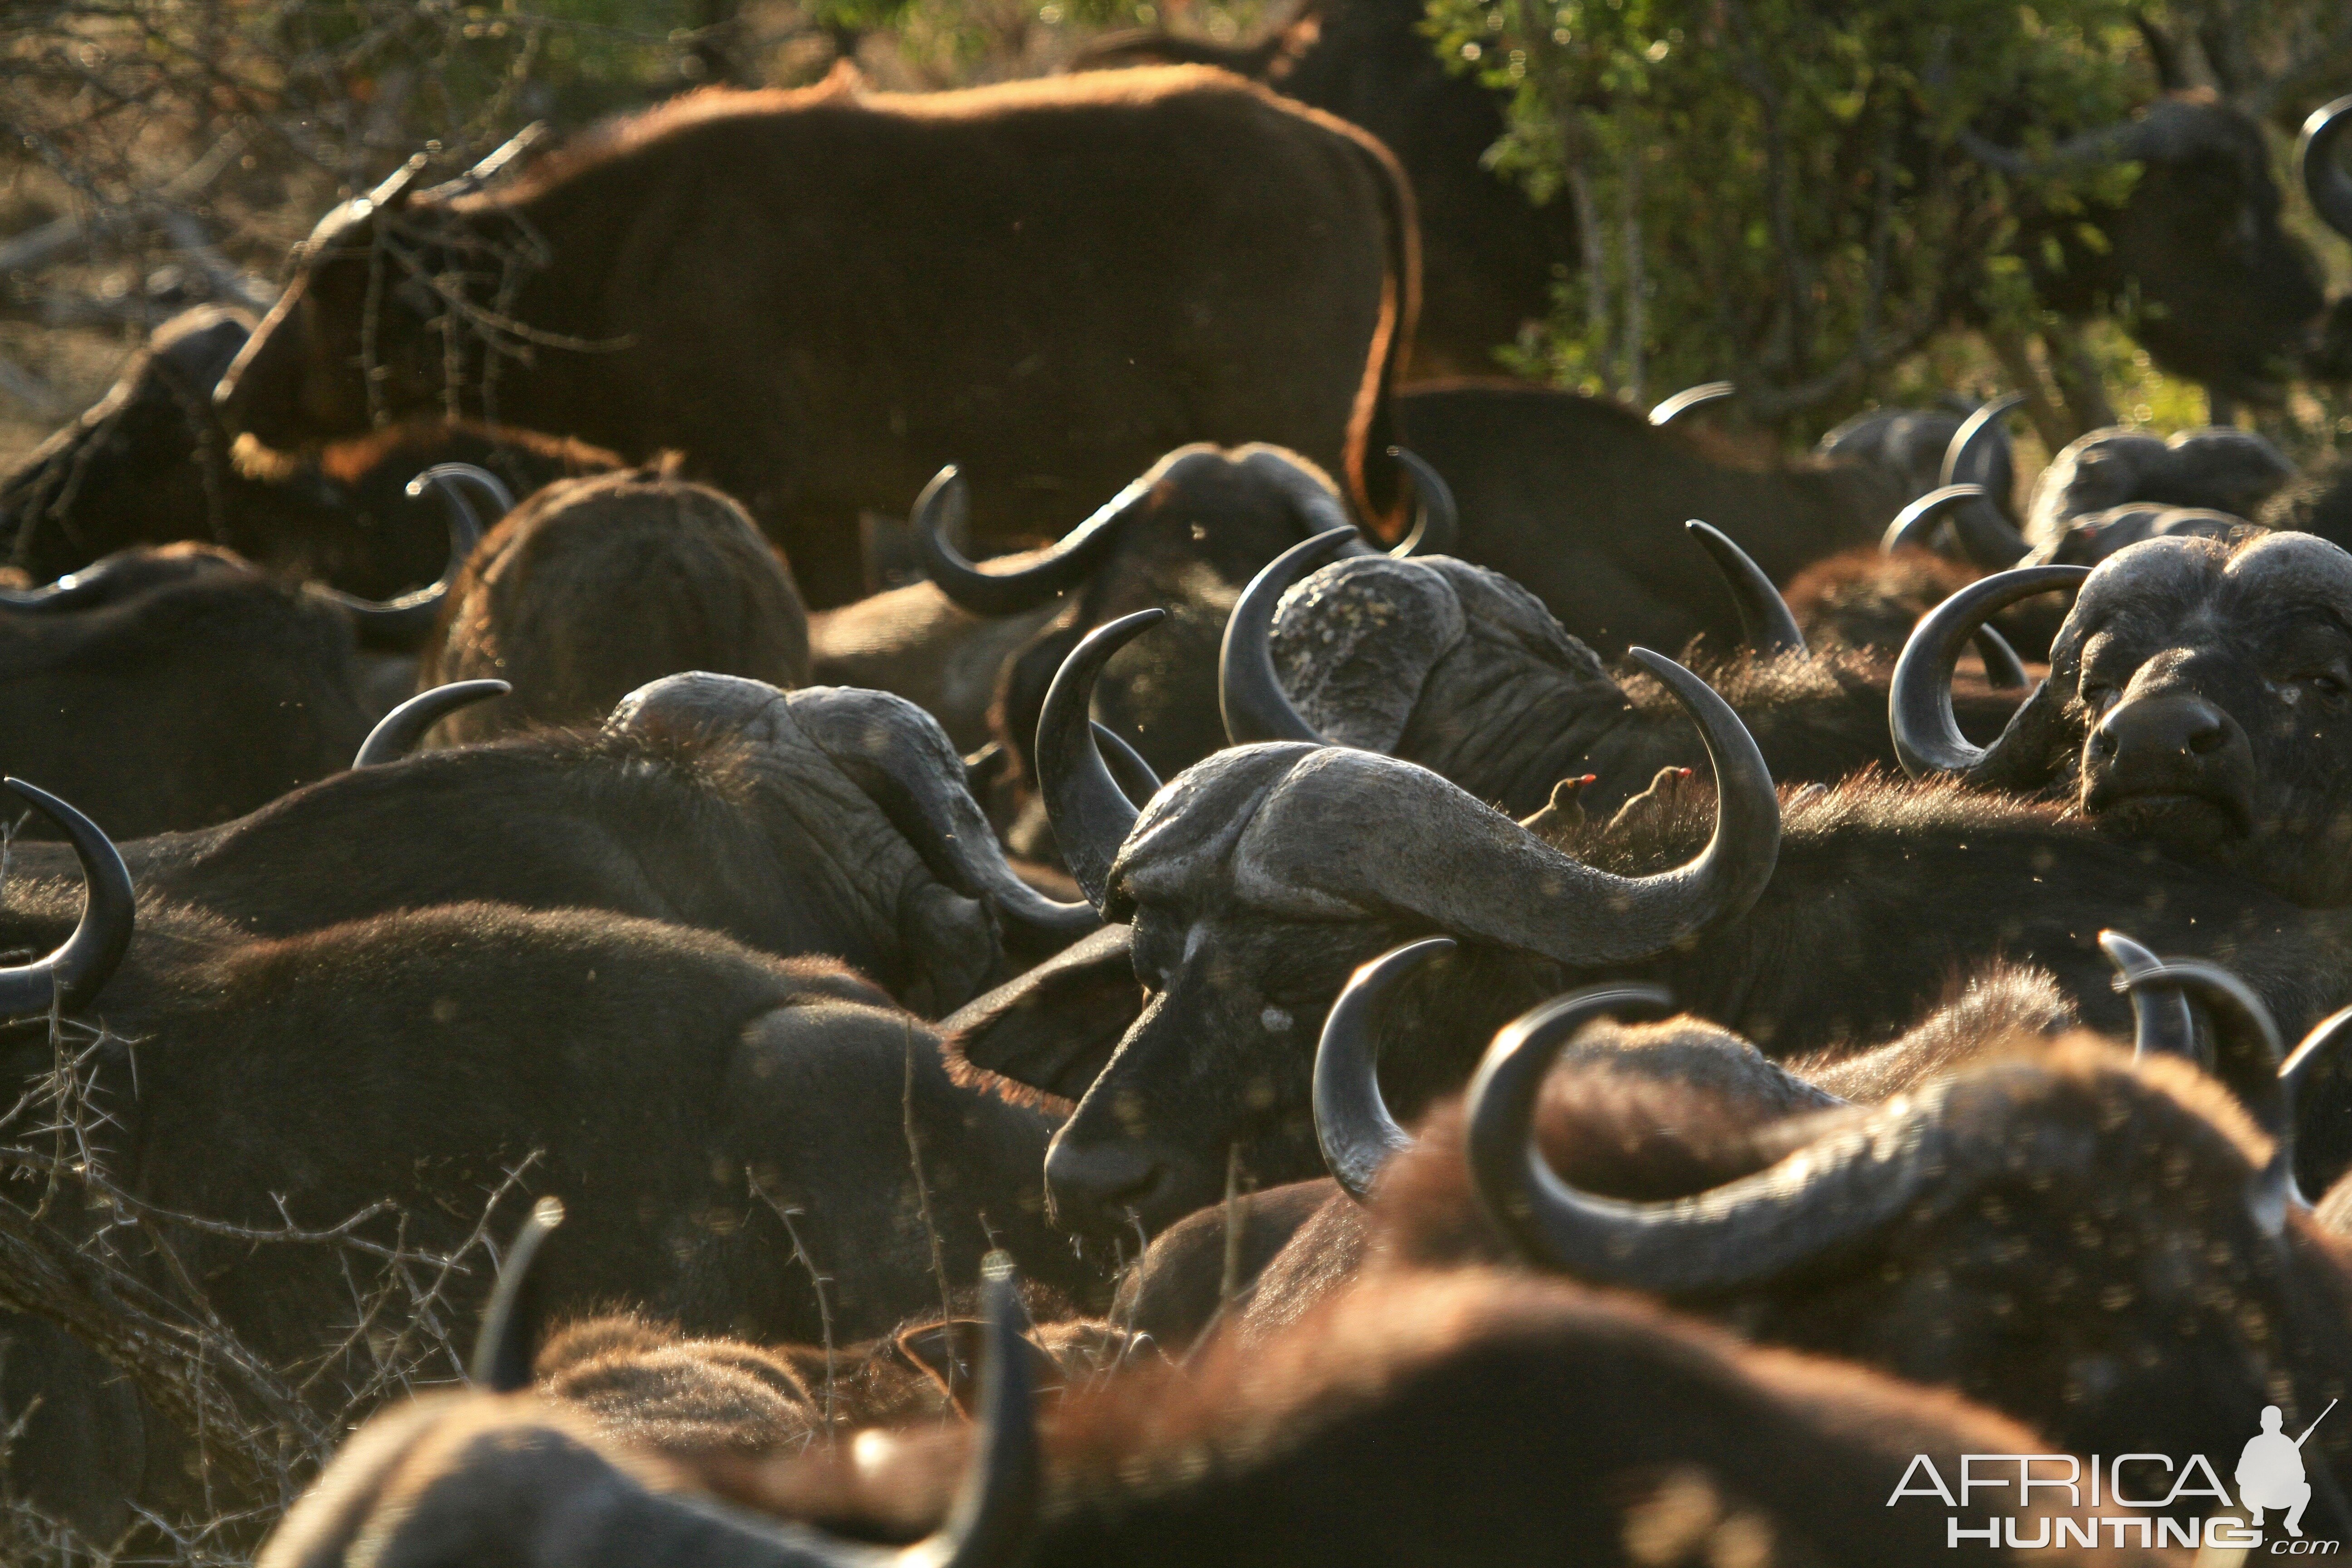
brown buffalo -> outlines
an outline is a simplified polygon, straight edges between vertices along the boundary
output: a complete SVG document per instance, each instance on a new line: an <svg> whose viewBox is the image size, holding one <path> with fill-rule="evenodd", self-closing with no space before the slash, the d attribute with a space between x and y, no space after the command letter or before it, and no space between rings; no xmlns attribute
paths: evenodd
<svg viewBox="0 0 2352 1568"><path fill-rule="evenodd" d="M967 465L983 540L1065 528L1167 450L1192 440L1280 442L1354 479L1360 497L1385 508L1392 475L1366 458L1386 449L1386 383L1415 314L1420 273L1412 199L1391 156L1364 132L1218 71L1171 67L915 96L865 93L845 79L797 93L708 93L611 123L536 163L498 191L411 192L416 163L320 221L293 283L229 371L219 394L228 422L263 449L293 450L420 408L463 407L603 444L640 460L665 447L686 453L688 472L740 497L790 552L813 605L836 605L860 591L856 513L900 506L945 462Z"/></svg>
<svg viewBox="0 0 2352 1568"><path fill-rule="evenodd" d="M787 569L742 509L720 493L652 468L552 484L527 500L485 538L462 572L419 665L419 690L459 680L496 679L510 682L512 692L468 706L439 722L444 743L473 742L530 727L595 727L627 693L665 676L698 670L748 678L786 689L807 683L807 618Z"/></svg>

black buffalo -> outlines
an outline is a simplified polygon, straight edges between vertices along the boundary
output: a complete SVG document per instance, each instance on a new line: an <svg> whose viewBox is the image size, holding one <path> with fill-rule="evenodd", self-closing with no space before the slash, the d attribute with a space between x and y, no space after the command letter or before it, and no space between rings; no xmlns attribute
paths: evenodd
<svg viewBox="0 0 2352 1568"><path fill-rule="evenodd" d="M2048 968L2093 1023L2122 1023L2095 934L2123 925L2159 948L2241 964L2281 1020L2299 1028L2352 992L2352 958L2333 912L2305 910L2239 875L2168 858L2158 847L2063 820L2059 808L1945 787L1894 786L1865 778L1790 797L1784 826L1759 755L1721 700L1665 660L1644 661L1693 708L1722 787L1715 808L1670 794L1602 828L1545 840L1418 766L1370 753L1285 742L1234 748L1181 774L1139 812L1116 791L1075 721L1099 641L1065 672L1074 709L1050 703L1040 752L1064 856L1109 920L1127 921L1142 1010L1111 1055L1061 1053L1051 1017L1016 1016L962 1043L971 1059L1023 1076L1022 1058L1055 1062L1062 1093L1094 1077L1047 1165L1059 1215L1075 1228L1117 1234L1131 1214L1154 1229L1217 1197L1231 1146L1259 1182L1292 1180L1315 1171L1307 1070L1318 1021L1352 968L1411 936L1450 933L1464 948L1415 979L1405 1006L1433 1043L1399 1062L1402 1099L1416 1105L1463 1076L1486 1035L1544 989L1596 967L1665 982L1694 1009L1781 1054L1877 1044L1915 1018L1956 971L2004 952ZM2346 1156L2340 1130L2304 1150L2315 1176L2330 1175ZM1135 617L1096 637L1134 636Z"/></svg>
<svg viewBox="0 0 2352 1568"><path fill-rule="evenodd" d="M854 965L919 1011L936 1015L963 1003L1018 966L1011 953L1049 952L1096 923L1086 906L1051 903L1013 875L964 784L961 763L929 718L888 694L826 688L788 692L740 678L698 674L666 678L626 698L600 732L559 732L440 751L339 773L215 828L140 840L125 851L143 891L206 910L257 936L285 937L401 910L486 900L537 910L580 908L703 927L773 955L825 954ZM20 849L20 862L53 874L63 869L59 848Z"/></svg>
<svg viewBox="0 0 2352 1568"><path fill-rule="evenodd" d="M640 462L667 448L746 506L786 549L812 606L837 605L861 591L857 512L898 507L947 461L969 466L982 539L998 545L1060 531L1169 448L1191 440L1281 441L1349 479L1376 515L1389 509L1387 384L1412 324L1420 276L1411 195L1389 153L1365 133L1219 71L1175 68L1015 82L945 94L866 93L845 78L797 93L705 93L604 125L495 187L415 192L421 157L368 195L329 213L304 248L301 268L221 384L226 422L259 447L288 453L368 430L373 418L457 405L596 442ZM379 263L393 274L379 313L369 306Z"/></svg>
<svg viewBox="0 0 2352 1568"><path fill-rule="evenodd" d="M2091 571L2067 566L2024 567L1970 585L1921 623L1896 674L1892 700L1895 742L1913 773L1947 772L1978 784L2063 795L2100 828L2158 844L2171 857L2223 868L2305 906L2352 905L2352 879L2343 853L2352 836L2345 784L2352 774L2352 554L2308 534L2272 533L2233 542L2179 533L2128 546ZM1992 607L2072 578L2082 585L2051 652L2051 673L1992 746L1979 751L1948 728L1938 687L1952 649Z"/></svg>
<svg viewBox="0 0 2352 1568"><path fill-rule="evenodd" d="M15 869L0 913L0 942L50 956L0 973L0 1051L9 1082L37 1084L56 1067L53 1005L77 1056L87 1160L134 1205L219 1226L330 1231L361 1215L360 1238L450 1253L465 1240L506 1169L521 1170L524 1190L561 1197L577 1228L533 1273L540 1304L551 1314L630 1304L695 1331L806 1342L880 1333L938 1301L941 1267L968 1273L992 1244L1010 1247L1047 1283L1082 1290L1093 1275L1045 1225L1038 1174L1055 1117L1031 1093L950 1071L937 1036L864 978L833 962L761 955L714 933L590 910L447 903L278 937L247 935L203 909L147 890L134 915L128 871L98 831L59 802L9 786L72 833L89 889ZM339 1362L353 1306L349 1258L333 1245L257 1247L234 1233L160 1219L184 1274L125 1240L125 1265L170 1301L176 1279L201 1279L204 1311L270 1367L319 1369L306 1387L330 1414L356 1368ZM110 1482L118 1502L192 1503L188 1441L148 1410L145 1440L117 1448L82 1492ZM10 1404L73 1432L117 1397L70 1358L9 1361ZM34 1213L37 1186L9 1196L8 1230L48 1228L66 1246L90 1246L102 1210L75 1202ZM137 1345L99 1344L147 1393ZM478 1306L487 1282L460 1275L450 1287L456 1310ZM37 1313L55 1305L37 1294L9 1304Z"/></svg>
<svg viewBox="0 0 2352 1568"><path fill-rule="evenodd" d="M446 537L441 507L408 489L415 475L444 462L485 468L514 494L527 493L555 479L618 467L616 458L578 444L488 426L422 419L390 426L296 461L251 474L231 458L232 439L213 402L214 388L251 334L251 319L226 308L205 306L158 327L104 398L0 480L0 533L9 540L6 562L35 583L47 583L126 548L194 539L224 545L269 571L383 600L430 583L444 570Z"/></svg>

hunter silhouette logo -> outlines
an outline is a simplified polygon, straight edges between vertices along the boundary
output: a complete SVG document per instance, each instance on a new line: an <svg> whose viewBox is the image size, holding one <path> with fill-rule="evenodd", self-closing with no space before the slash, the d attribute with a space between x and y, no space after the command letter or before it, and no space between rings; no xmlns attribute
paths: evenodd
<svg viewBox="0 0 2352 1568"><path fill-rule="evenodd" d="M2288 1436L2279 1406L2263 1407L2258 1430L2241 1451L2234 1476L2238 1494L2234 1500L2206 1454L2191 1454L2183 1458L2147 1452L2083 1458L2069 1454L1968 1454L1960 1456L1956 1487L1947 1481L1929 1455L1916 1455L1887 1502L1890 1508L1910 1498L1934 1498L1954 1512L1948 1521L1948 1545L2020 1549L2064 1547L2262 1549L2264 1556L2333 1556L2342 1550L2338 1540L2305 1540L2302 1521L2314 1493L2303 1454L2304 1445L2338 1403L2333 1399L2299 1436ZM2285 1534L2266 1542L2265 1513L2276 1514ZM2002 1507L1969 1520L1990 1489Z"/></svg>
<svg viewBox="0 0 2352 1568"><path fill-rule="evenodd" d="M2261 1527L2264 1510L2286 1509L2285 1527L2290 1536L2302 1537L2301 1521L2313 1490L2305 1473L2302 1445L2337 1402L2333 1401L2300 1436L2289 1439L2282 1429L2283 1413L2277 1405L2265 1406L2262 1413L2262 1430L2245 1445L2234 1475L2252 1526Z"/></svg>

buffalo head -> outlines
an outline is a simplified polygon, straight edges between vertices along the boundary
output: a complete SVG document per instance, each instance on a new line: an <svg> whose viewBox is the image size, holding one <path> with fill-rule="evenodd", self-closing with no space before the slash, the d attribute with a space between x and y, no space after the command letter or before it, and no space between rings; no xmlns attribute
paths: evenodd
<svg viewBox="0 0 2352 1568"><path fill-rule="evenodd" d="M2344 847L2352 837L2344 784L2352 768L2352 555L2309 534L2271 533L2236 543L2183 533L2149 539L2119 551L2093 571L2065 566L2024 567L1973 584L1922 622L1899 664L1890 701L1899 752L1910 772L1950 771L1976 782L2066 792L2093 821L2157 841L2178 855L2239 871L2305 905L2332 906L2352 900ZM2053 646L2049 677L1991 748L1979 752L1949 727L1947 683L1953 653L1977 622L2004 603L2079 581L2081 594Z"/></svg>
<svg viewBox="0 0 2352 1568"><path fill-rule="evenodd" d="M427 161L419 153L372 190L332 207L296 252L297 274L225 374L214 395L226 424L268 453L285 454L379 426L404 413L442 409L462 382L480 382L486 353L521 351L499 339L493 314L466 303L467 283L481 274L505 279L513 265L537 261L536 247L520 235L499 243L472 232L452 202L473 192L536 139L535 127L519 135L459 180L424 193L414 188ZM249 450L240 455L249 468L268 458Z"/></svg>
<svg viewBox="0 0 2352 1568"><path fill-rule="evenodd" d="M1770 878L1780 823L1769 775L1736 715L1696 677L1645 649L1633 655L1674 691L1701 729L1722 785L1714 840L1690 864L1649 877L1617 877L1586 867L1423 767L1353 749L1286 742L1227 749L1182 773L1139 811L1110 780L1086 726L1087 688L1108 653L1158 617L1148 613L1101 628L1079 647L1048 698L1038 746L1045 798L1074 875L1110 920L1130 921L1132 967L1144 990L1143 1009L1055 1141L1046 1165L1049 1195L1065 1227L1113 1235L1160 1227L1219 1196L1232 1154L1259 1182L1294 1180L1319 1170L1310 1110L1312 1059L1323 1015L1354 967L1413 935L1452 934L1463 950L1428 969L1418 1005L1450 1026L1486 1017L1496 1000L1522 994L1528 972L1644 960L1748 908ZM1464 1059L1400 1067L1425 1095L1467 1068Z"/></svg>

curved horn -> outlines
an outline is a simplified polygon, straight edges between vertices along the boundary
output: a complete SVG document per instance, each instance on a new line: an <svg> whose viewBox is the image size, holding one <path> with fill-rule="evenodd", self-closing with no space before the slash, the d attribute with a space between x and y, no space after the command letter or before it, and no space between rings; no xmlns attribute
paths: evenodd
<svg viewBox="0 0 2352 1568"><path fill-rule="evenodd" d="M2317 1060L2332 1052L2349 1031L2347 1026L2352 1026L2352 1005L2333 1013L2312 1027L2281 1065L2278 1074L2287 1088L2291 1104L2298 1100Z"/></svg>
<svg viewBox="0 0 2352 1568"><path fill-rule="evenodd" d="M0 778L0 787L16 795L66 833L80 866L86 889L84 911L68 941L49 954L28 964L0 968L0 1018L13 1019L78 1009L92 1001L117 968L127 951L135 929L135 898L131 878L118 850L96 824L67 803L19 778Z"/></svg>
<svg viewBox="0 0 2352 1568"><path fill-rule="evenodd" d="M1426 960L1456 948L1452 939L1437 936L1402 945L1357 969L1332 1005L1319 1037L1313 1072L1312 1107L1318 1144L1328 1169L1343 1190L1360 1203L1368 1197L1373 1179L1389 1158L1412 1145L1412 1138L1391 1117L1378 1083L1376 1044L1371 1025L1397 984Z"/></svg>
<svg viewBox="0 0 2352 1568"><path fill-rule="evenodd" d="M1352 529L1336 529L1307 539L1276 557L1251 580L1234 603L1223 636L1219 659L1220 709L1230 742L1236 745L1270 741L1294 741L1328 744L1293 707L1275 670L1270 645L1271 626L1281 597L1290 587L1344 552L1356 536Z"/></svg>
<svg viewBox="0 0 2352 1568"><path fill-rule="evenodd" d="M1904 547L1931 548L1930 538L1947 509L1960 501L1986 497L1984 487L1972 483L1948 484L1919 497L1904 507L1885 531L1881 541L1882 552L1891 554Z"/></svg>
<svg viewBox="0 0 2352 1568"><path fill-rule="evenodd" d="M1340 910L1388 910L1445 934L1543 955L1576 970L1647 961L1752 909L1771 880L1781 831L1780 810L1769 771L1737 713L1698 677L1651 650L1636 647L1629 657L1664 686L1700 734L1717 777L1713 833L1705 848L1679 866L1645 875L1622 876L1588 865L1424 767L1360 749L1282 743L1221 753L1200 768L1283 781L1265 806L1237 826L1234 873L1259 897L1309 920L1331 919ZM1379 850L1339 857L1329 850L1333 823L1393 823L1397 831L1373 830Z"/></svg>
<svg viewBox="0 0 2352 1568"><path fill-rule="evenodd" d="M388 712L371 731L351 763L353 770L386 764L408 756L426 731L444 716L489 698L509 694L513 689L508 681L492 679L446 683L408 699Z"/></svg>
<svg viewBox="0 0 2352 1568"><path fill-rule="evenodd" d="M1091 732L1118 786L1131 804L1146 803L1162 788L1162 782L1140 754L1123 738L1098 721L1091 721Z"/></svg>
<svg viewBox="0 0 2352 1568"><path fill-rule="evenodd" d="M105 597L124 564L123 557L117 556L97 563L43 585L24 589L0 588L0 609L30 614L60 614L81 608Z"/></svg>
<svg viewBox="0 0 2352 1568"><path fill-rule="evenodd" d="M1963 482L1983 485L1990 468L1992 448L2008 444L2002 418L2027 400L2021 395L2011 394L1986 403L1959 426L1948 447L1939 483L1946 488ZM2013 565L2029 549L2024 538L2011 525L1990 497L1964 502L1953 515L1953 531L1964 554L1980 568L1996 571Z"/></svg>
<svg viewBox="0 0 2352 1568"><path fill-rule="evenodd" d="M415 499L429 485L440 495L447 515L450 552L441 576L433 584L389 601L374 601L327 586L316 590L352 615L357 633L363 640L400 648L414 647L430 633L444 601L484 531L482 522L463 493L460 481L473 483L504 510L511 510L512 496L496 477L472 464L444 464L429 468L410 482L406 492Z"/></svg>
<svg viewBox="0 0 2352 1568"><path fill-rule="evenodd" d="M2116 931L2102 931L2097 939L2102 951L2117 972L2116 989L2129 993L2135 1018L2134 1057L2137 1059L2158 1055L2177 1056L2210 1068L2210 1054L2202 1048L2187 996L2177 987L2137 986L2134 982L2164 967L2156 953Z"/></svg>
<svg viewBox="0 0 2352 1568"><path fill-rule="evenodd" d="M531 1387L541 1313L531 1275L531 1263L545 1239L566 1218L562 1200L551 1194L539 1198L519 1229L498 1272L495 1287L480 1324L467 1373L470 1382L497 1394L516 1392Z"/></svg>
<svg viewBox="0 0 2352 1568"><path fill-rule="evenodd" d="M961 532L969 515L969 490L956 465L943 467L917 499L909 521L926 574L950 601L974 615L995 617L1014 615L1040 605L1086 580L1118 537L1120 523L1149 498L1154 483L1150 476L1138 479L1025 567L999 574L983 571L947 540L950 531Z"/></svg>
<svg viewBox="0 0 2352 1568"><path fill-rule="evenodd" d="M458 462L446 462L431 466L412 479L404 490L410 500L421 500L429 489L439 491L450 504L463 506L462 486L470 485L479 490L493 512L493 523L512 510L516 503L512 491L499 477L478 465ZM478 516L473 520L477 534L483 530Z"/></svg>
<svg viewBox="0 0 2352 1568"><path fill-rule="evenodd" d="M962 896L984 903L1007 924L1063 942L1092 931L1100 924L1088 903L1052 900L1024 881L1010 865L990 824L967 785L964 764L936 720L910 701L888 693L856 688L806 688L783 698L800 728L882 813L936 879Z"/></svg>
<svg viewBox="0 0 2352 1568"><path fill-rule="evenodd" d="M1064 861L1096 911L1104 906L1111 865L1139 814L1109 771L1094 740L1089 710L1094 684L1104 664L1125 644L1166 616L1163 609L1140 610L1096 628L1076 646L1055 674L1042 708L1034 753L1040 789Z"/></svg>
<svg viewBox="0 0 2352 1568"><path fill-rule="evenodd" d="M1789 606L1769 577L1738 544L1719 530L1699 520L1689 520L1685 526L1713 560L1733 600L1745 643L1759 655L1767 658L1807 652L1804 637Z"/></svg>
<svg viewBox="0 0 2352 1568"><path fill-rule="evenodd" d="M1601 986L1571 994L1522 1016L1496 1036L1467 1091L1467 1159L1480 1204L1497 1229L1537 1263L1591 1280L1660 1293L1685 1293L1730 1288L1772 1277L1881 1228L1909 1208L1943 1163L1933 1115L1897 1107L1832 1133L1764 1171L1705 1193L1668 1202L1623 1201L1589 1194L1562 1182L1533 1142L1531 1125L1543 1078L1559 1053L1585 1024L1605 1015L1667 1006L1665 992L1644 986ZM1918 1097L1929 1100L1963 1080L1947 1080Z"/></svg>
<svg viewBox="0 0 2352 1568"><path fill-rule="evenodd" d="M1679 392L1658 404L1649 412L1648 420L1653 426L1662 427L1671 425L1683 416L1703 406L1732 398L1737 393L1737 386L1731 382L1713 382L1696 385Z"/></svg>
<svg viewBox="0 0 2352 1568"><path fill-rule="evenodd" d="M2028 673L2021 659L2004 637L1990 625L1979 626L1971 640L1982 665L1988 684L1997 689L2023 689L2029 683Z"/></svg>
<svg viewBox="0 0 2352 1568"><path fill-rule="evenodd" d="M2212 1075L2233 1092L2262 1131L2275 1142L2273 1156L2255 1179L2251 1201L2258 1222L2273 1236L2283 1226L2286 1207L2304 1204L2294 1180L2294 1108L2284 1073L2280 1036L2265 1005L2238 976L2216 965L2192 960L2173 960L2126 981L2135 994L2145 989L2172 989L2203 1009L2216 1040Z"/></svg>
<svg viewBox="0 0 2352 1568"><path fill-rule="evenodd" d="M1414 525L1388 553L1398 558L1451 553L1458 537L1459 511L1451 488L1435 468L1416 454L1402 447L1391 447L1388 455L1404 468L1411 480L1417 504Z"/></svg>
<svg viewBox="0 0 2352 1568"><path fill-rule="evenodd" d="M1967 774L1986 763L2010 738L2007 733L1990 749L1978 749L1960 733L1952 707L1950 683L1959 652L1983 623L2000 609L2037 594L2078 585L2091 572L2084 566L2046 565L2011 569L1982 579L1956 592L1917 623L1899 657L1890 683L1890 728L1898 761L1913 778L1937 772Z"/></svg>
<svg viewBox="0 0 2352 1568"><path fill-rule="evenodd" d="M2352 133L2352 95L2346 95L2315 110L2303 123L2296 151L2296 172L2315 210L2337 233L2352 238L2352 178L2344 168L2340 150L2347 133Z"/></svg>

